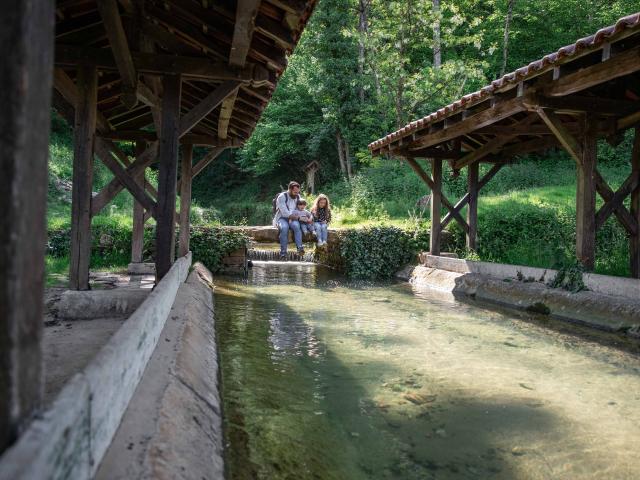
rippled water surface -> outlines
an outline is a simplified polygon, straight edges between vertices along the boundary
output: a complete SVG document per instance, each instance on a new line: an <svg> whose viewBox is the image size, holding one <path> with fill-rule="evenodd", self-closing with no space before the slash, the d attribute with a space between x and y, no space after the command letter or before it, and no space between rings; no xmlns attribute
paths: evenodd
<svg viewBox="0 0 640 480"><path fill-rule="evenodd" d="M367 285L345 282L309 264L256 264L248 280L216 278L215 312L221 357L228 473L230 479L623 479L640 479L640 361L636 355L542 327L516 315L451 301L432 294L415 292L406 284Z"/></svg>

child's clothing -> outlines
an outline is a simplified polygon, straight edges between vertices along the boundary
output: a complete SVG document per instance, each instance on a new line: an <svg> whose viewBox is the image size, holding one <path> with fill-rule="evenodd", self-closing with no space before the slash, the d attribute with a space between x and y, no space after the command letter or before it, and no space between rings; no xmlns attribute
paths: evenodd
<svg viewBox="0 0 640 480"><path fill-rule="evenodd" d="M324 222L329 223L331 220L331 212L326 209L326 207L324 208L317 208L317 209L313 216L314 218L314 222Z"/></svg>
<svg viewBox="0 0 640 480"><path fill-rule="evenodd" d="M301 225L307 223L302 221L303 220L313 219L312 213L307 210L301 210L297 209L293 211L292 210L292 215L296 215L298 220L300 221Z"/></svg>
<svg viewBox="0 0 640 480"><path fill-rule="evenodd" d="M328 237L328 224L331 220L331 212L326 207L322 208L318 207L313 215L314 221L315 230L317 237L319 246L326 244Z"/></svg>

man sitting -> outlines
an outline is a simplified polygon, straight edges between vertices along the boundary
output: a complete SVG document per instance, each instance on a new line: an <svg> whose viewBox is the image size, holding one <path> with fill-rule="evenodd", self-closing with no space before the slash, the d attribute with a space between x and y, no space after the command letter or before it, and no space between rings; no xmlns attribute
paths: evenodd
<svg viewBox="0 0 640 480"><path fill-rule="evenodd" d="M294 240L299 254L304 254L301 226L296 213L297 207L297 202L301 199L299 195L300 189L300 183L291 180L288 185L288 190L278 195L276 199L276 208L274 220L274 226L279 227L280 255L280 259L286 259L287 255L289 229L293 230Z"/></svg>

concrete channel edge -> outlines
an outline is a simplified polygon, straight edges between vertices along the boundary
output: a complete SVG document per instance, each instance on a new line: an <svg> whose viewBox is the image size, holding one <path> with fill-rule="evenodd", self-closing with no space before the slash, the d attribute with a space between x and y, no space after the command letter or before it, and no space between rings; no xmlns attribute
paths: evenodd
<svg viewBox="0 0 640 480"><path fill-rule="evenodd" d="M65 386L49 407L36 418L13 446L5 452L0 460L0 479L22 480L43 479L75 479L92 478L120 423L122 417L155 348L180 286L186 280L191 264L191 253L176 261L168 273L102 349L97 354L85 370L75 375Z"/></svg>

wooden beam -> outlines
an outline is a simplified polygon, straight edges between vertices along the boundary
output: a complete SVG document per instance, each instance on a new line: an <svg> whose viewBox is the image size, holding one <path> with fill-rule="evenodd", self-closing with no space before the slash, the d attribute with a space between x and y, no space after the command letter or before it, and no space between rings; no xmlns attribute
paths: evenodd
<svg viewBox="0 0 640 480"><path fill-rule="evenodd" d="M237 4L234 29L229 57L229 64L236 66L243 66L246 60L247 54L249 50L255 26L255 22L261 0L238 0Z"/></svg>
<svg viewBox="0 0 640 480"><path fill-rule="evenodd" d="M437 132L428 133L428 129L422 132L416 132L416 140L410 144L409 149L411 151L433 146L487 126L498 122L519 112L526 110L526 106L524 104L523 97L520 97L497 103L492 107L486 109Z"/></svg>
<svg viewBox="0 0 640 480"><path fill-rule="evenodd" d="M579 151L582 154L577 166L576 237L576 254L578 259L587 270L592 270L595 265L595 245L596 223L595 211L596 201L596 187L594 179L597 157L597 134L594 120L585 118L585 126Z"/></svg>
<svg viewBox="0 0 640 480"><path fill-rule="evenodd" d="M490 170L485 174L479 182L478 185L478 190L480 190L499 172L503 166L503 164L497 164L492 166Z"/></svg>
<svg viewBox="0 0 640 480"><path fill-rule="evenodd" d="M551 86L545 89L545 94L552 97L569 95L635 72L640 70L640 47L636 47L614 56L608 60L563 76L552 82Z"/></svg>
<svg viewBox="0 0 640 480"><path fill-rule="evenodd" d="M636 224L636 231L630 235L630 252L631 274L632 278L640 278L640 186L636 186L631 193L630 216ZM635 135L631 161L632 173L640 177L640 127L636 127L634 134Z"/></svg>
<svg viewBox="0 0 640 480"><path fill-rule="evenodd" d="M221 62L212 61L204 57L192 57L151 53L133 52L132 57L135 68L140 73L160 75L181 75L188 78L221 81L234 80L255 86L272 86L271 80L268 70L258 64L248 63L242 68L235 68ZM56 66L94 65L103 70L117 70L117 64L111 51L107 49L99 49L66 45L56 45Z"/></svg>
<svg viewBox="0 0 640 480"><path fill-rule="evenodd" d="M441 222L441 228L444 229L454 218L453 212L458 213L469 203L470 196L467 191L461 198L453 207L453 209L448 212L443 218Z"/></svg>
<svg viewBox="0 0 640 480"><path fill-rule="evenodd" d="M2 107L0 118L0 202L2 212L0 219L0 454L4 452L26 428L42 405L43 373L42 337L44 324L43 301L45 272L44 261L46 239L47 169L51 98L53 50L54 2L24 1L4 2L0 22L0 103ZM1 469L7 477L11 476L10 467ZM5 467L8 459L5 454Z"/></svg>
<svg viewBox="0 0 640 480"><path fill-rule="evenodd" d="M174 221L176 197L176 191L180 116L181 82L180 76L164 76L163 81L162 118L162 130L160 134L159 165L158 196L156 237L156 279L161 280L171 267L174 255L173 251L175 238Z"/></svg>
<svg viewBox="0 0 640 480"><path fill-rule="evenodd" d="M614 207L614 214L626 231L633 235L634 234L639 231L639 226L625 206L621 204ZM598 194L602 197L605 202L610 202L614 197L615 193L609 186L598 170L595 168L594 175L594 180Z"/></svg>
<svg viewBox="0 0 640 480"><path fill-rule="evenodd" d="M442 160L438 159L431 159L432 169L432 178L434 187L431 193L431 213L430 248L430 255L440 255L441 251L441 235L442 231L441 224L442 185Z"/></svg>
<svg viewBox="0 0 640 480"><path fill-rule="evenodd" d="M93 198L91 211L93 216L97 215L108 203L114 199L116 195L124 189L124 185L115 177ZM156 161L158 149L158 142L154 142L124 170L129 176L136 177L146 168Z"/></svg>
<svg viewBox="0 0 640 480"><path fill-rule="evenodd" d="M181 257L186 255L189 251L190 229L190 224L189 219L191 200L192 168L192 163L193 147L190 145L182 145L181 171L179 227L179 235L178 256Z"/></svg>
<svg viewBox="0 0 640 480"><path fill-rule="evenodd" d="M531 97L532 101L528 105L531 111L536 111L540 108L553 110L559 113L571 113L575 114L584 113L588 113L600 116L622 116L627 114L640 108L640 103L635 101L573 95L566 97L545 97L539 96Z"/></svg>
<svg viewBox="0 0 640 480"><path fill-rule="evenodd" d="M227 138L229 126L230 121L232 116L236 98L237 91L225 99L222 105L219 116L217 129L218 133L218 137L223 140Z"/></svg>
<svg viewBox="0 0 640 480"><path fill-rule="evenodd" d="M146 210L150 212L153 217L157 219L156 208L156 204L148 195L140 184L136 181L136 177L131 176L112 155L112 146L109 141L101 138L96 138L95 144L96 154L101 160L104 165L107 166L117 179Z"/></svg>
<svg viewBox="0 0 640 480"><path fill-rule="evenodd" d="M596 214L596 230L600 229L613 212L623 206L623 202L629 194L637 188L639 183L639 179L638 172L632 172L623 183L620 187L613 195L598 211Z"/></svg>
<svg viewBox="0 0 640 480"><path fill-rule="evenodd" d="M144 215L144 206L134 199L133 212L133 218L131 252L131 263L140 263L143 261L144 245L144 226L145 222ZM146 142L142 141L137 141L135 149L137 159L146 149ZM144 189L144 169L142 173L135 178Z"/></svg>
<svg viewBox="0 0 640 480"><path fill-rule="evenodd" d="M541 108L536 111L541 118L553 133L561 144L576 161L579 165L583 157L582 146L566 127L557 115L553 111Z"/></svg>
<svg viewBox="0 0 640 480"><path fill-rule="evenodd" d="M237 138L228 138L224 140L218 138L218 136L191 133L187 133L179 139L182 144L190 144L196 146L218 147L231 148L238 148L242 146L242 141ZM154 131L138 130L113 130L103 135L99 135L100 137L113 140L124 141L135 141L142 140L151 142L157 140L157 135Z"/></svg>
<svg viewBox="0 0 640 480"><path fill-rule="evenodd" d="M126 35L123 27L116 0L99 0L97 4L111 48L122 82L122 95L121 99L123 104L130 109L136 106L138 100L137 91L138 78L129 47Z"/></svg>
<svg viewBox="0 0 640 480"><path fill-rule="evenodd" d="M60 68L56 68L54 71L54 87L71 106L75 109L78 101L78 89L72 79ZM112 129L107 119L98 111L96 114L96 128L99 133L104 133Z"/></svg>
<svg viewBox="0 0 640 480"><path fill-rule="evenodd" d="M72 205L69 288L73 290L89 290L89 271L91 251L91 215L93 164L93 154L96 124L97 102L97 71L95 67L85 66L78 69L77 80L78 95L75 113Z"/></svg>
<svg viewBox="0 0 640 480"><path fill-rule="evenodd" d="M467 223L469 226L469 231L466 236L466 246L469 251L476 251L477 247L477 215L479 186L479 162L475 162L468 166L468 189L469 199L467 213Z"/></svg>
<svg viewBox="0 0 640 480"><path fill-rule="evenodd" d="M233 97L234 99L240 85L239 81L226 81L206 97L197 105L182 117L180 121L179 134L181 137L187 133L199 122L208 115L228 98Z"/></svg>

